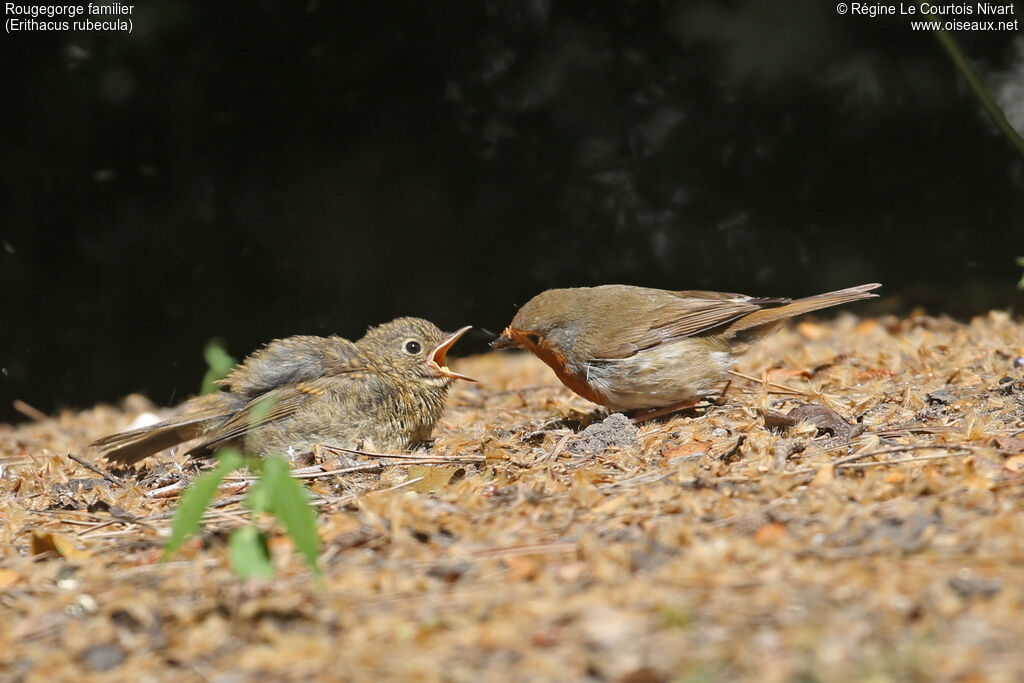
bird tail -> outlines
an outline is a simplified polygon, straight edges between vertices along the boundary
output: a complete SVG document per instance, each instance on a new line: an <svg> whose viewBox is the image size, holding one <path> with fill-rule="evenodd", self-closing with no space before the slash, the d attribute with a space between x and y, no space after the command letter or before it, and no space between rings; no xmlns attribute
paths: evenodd
<svg viewBox="0 0 1024 683"><path fill-rule="evenodd" d="M733 322L725 331L726 337L737 337L745 341L751 341L771 333L787 320L797 315L833 306L858 300L878 297L870 291L882 286L876 282L790 301L783 300L777 305L756 311Z"/></svg>
<svg viewBox="0 0 1024 683"><path fill-rule="evenodd" d="M218 412L212 413L207 412L198 414L187 414L145 427L111 435L94 441L90 446L97 448L109 462L124 465L131 465L155 453L198 437L225 420L229 414Z"/></svg>

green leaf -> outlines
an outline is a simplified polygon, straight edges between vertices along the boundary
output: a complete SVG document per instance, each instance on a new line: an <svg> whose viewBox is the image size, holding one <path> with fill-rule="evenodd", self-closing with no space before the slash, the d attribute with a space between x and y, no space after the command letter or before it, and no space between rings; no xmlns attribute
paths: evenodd
<svg viewBox="0 0 1024 683"><path fill-rule="evenodd" d="M226 377L237 364L237 360L226 352L223 340L215 339L207 343L204 354L208 369L203 378L200 393L205 394L216 392L219 388L216 382Z"/></svg>
<svg viewBox="0 0 1024 683"><path fill-rule="evenodd" d="M1024 267L1024 257L1018 257L1016 260L1016 264L1019 266ZM1018 282L1017 287L1019 289L1024 290L1024 275L1022 275L1021 280Z"/></svg>
<svg viewBox="0 0 1024 683"><path fill-rule="evenodd" d="M243 459L236 449L223 449L218 453L219 463L215 469L196 478L184 493L179 502L172 525L172 533L166 544L163 556L165 560L175 552L187 538L194 534L199 527L203 515L224 478L243 464Z"/></svg>
<svg viewBox="0 0 1024 683"><path fill-rule="evenodd" d="M250 524L236 529L231 533L228 544L231 567L239 575L246 578L255 576L268 577L273 576L273 568L266 536L255 526Z"/></svg>
<svg viewBox="0 0 1024 683"><path fill-rule="evenodd" d="M249 415L249 421L250 425L258 425L271 413L277 400L277 396L271 394L267 394L257 399L253 405Z"/></svg>
<svg viewBox="0 0 1024 683"><path fill-rule="evenodd" d="M271 510L272 500L271 501L272 492L262 475L251 487L246 495L244 502L245 506L255 513L268 512Z"/></svg>
<svg viewBox="0 0 1024 683"><path fill-rule="evenodd" d="M277 457L266 458L263 470L263 481L270 502L269 511L281 522L314 573L320 575L318 560L320 548L316 528L316 513L310 502L310 496L306 488L291 476L288 464L284 459Z"/></svg>
<svg viewBox="0 0 1024 683"><path fill-rule="evenodd" d="M255 454L256 449L251 441L254 435L254 428L262 423L272 411L277 401L278 397L271 393L263 396L255 400L249 412L248 418L250 429L246 436L246 450L247 454ZM252 458L258 460L262 462L263 458Z"/></svg>

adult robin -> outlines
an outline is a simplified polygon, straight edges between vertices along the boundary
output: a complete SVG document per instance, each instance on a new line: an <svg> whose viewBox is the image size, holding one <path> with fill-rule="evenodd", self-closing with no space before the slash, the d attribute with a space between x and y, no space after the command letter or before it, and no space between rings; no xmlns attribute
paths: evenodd
<svg viewBox="0 0 1024 683"><path fill-rule="evenodd" d="M445 360L447 351L469 327L448 335L424 319L403 317L370 329L355 343L340 337L296 336L274 341L250 356L220 382L226 390L194 398L185 414L154 425L108 436L92 443L112 462L127 465L182 442L201 439L186 452L199 458L224 445L244 445L259 455L307 452L316 445L396 451L406 449L428 438L444 409L449 388L455 379L476 380L448 369Z"/></svg>
<svg viewBox="0 0 1024 683"><path fill-rule="evenodd" d="M662 414L694 405L718 386L746 346L775 330L793 316L831 306L877 296L868 292L881 285L868 284L800 299L751 297L739 294L699 291L670 291L623 285L547 290L524 304L505 331L491 344L494 348L523 347L547 363L566 386L581 396L616 411L649 410Z"/></svg>

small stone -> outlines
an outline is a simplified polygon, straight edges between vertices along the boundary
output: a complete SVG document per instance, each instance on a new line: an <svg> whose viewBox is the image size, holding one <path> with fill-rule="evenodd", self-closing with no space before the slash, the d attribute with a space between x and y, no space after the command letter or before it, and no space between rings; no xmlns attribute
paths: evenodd
<svg viewBox="0 0 1024 683"><path fill-rule="evenodd" d="M428 576L440 579L444 582L449 584L454 583L460 579L472 569L472 563L465 561L455 561L457 562L438 563L428 568L426 572Z"/></svg>
<svg viewBox="0 0 1024 683"><path fill-rule="evenodd" d="M930 404L949 404L956 400L956 396L950 390L942 389L927 394L926 398Z"/></svg>
<svg viewBox="0 0 1024 683"><path fill-rule="evenodd" d="M955 576L950 578L947 582L950 588L963 597L982 597L986 598L994 596L1002 590L1002 583L1000 580L974 576L967 572L961 572Z"/></svg>
<svg viewBox="0 0 1024 683"><path fill-rule="evenodd" d="M598 423L591 424L569 445L568 450L576 454L593 453L603 453L612 447L627 448L636 448L639 444L637 428L630 419L619 413L614 413Z"/></svg>
<svg viewBox="0 0 1024 683"><path fill-rule="evenodd" d="M93 646L85 650L82 654L82 660L87 667L94 671L108 671L121 665L124 661L126 657L125 652L118 646L110 644L102 644Z"/></svg>

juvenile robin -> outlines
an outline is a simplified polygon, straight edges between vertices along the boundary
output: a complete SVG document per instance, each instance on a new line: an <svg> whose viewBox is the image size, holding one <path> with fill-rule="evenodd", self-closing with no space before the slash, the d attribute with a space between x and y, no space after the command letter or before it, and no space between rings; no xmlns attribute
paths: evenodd
<svg viewBox="0 0 1024 683"><path fill-rule="evenodd" d="M448 335L424 319L403 317L370 329L355 343L340 337L295 336L274 341L248 357L221 382L225 390L193 399L185 414L154 425L105 437L92 443L109 461L127 465L182 442L200 439L186 454L201 457L224 445L244 445L261 455L307 452L317 444L354 448L370 448L387 451L404 450L428 438L444 409L449 388L455 379L476 380L448 369L445 360L447 351L469 327Z"/></svg>
<svg viewBox="0 0 1024 683"><path fill-rule="evenodd" d="M657 415L692 406L720 384L746 345L768 335L792 316L877 295L868 293L881 285L868 284L795 300L784 298L759 298L736 294L701 291L670 291L623 285L547 290L527 302L493 344L493 348L524 347L550 366L567 387L581 396L616 411L659 409Z"/></svg>

